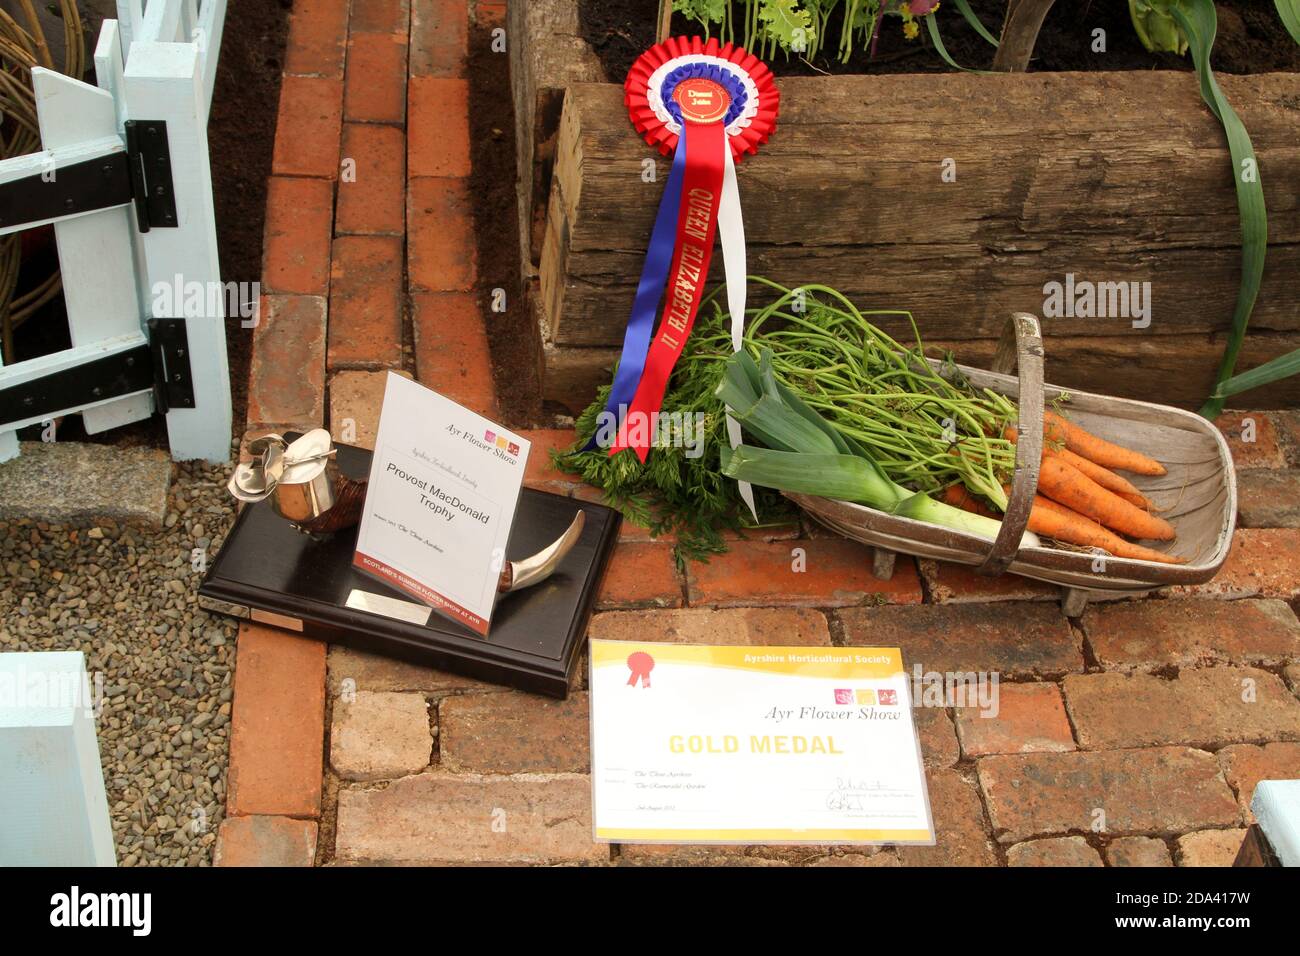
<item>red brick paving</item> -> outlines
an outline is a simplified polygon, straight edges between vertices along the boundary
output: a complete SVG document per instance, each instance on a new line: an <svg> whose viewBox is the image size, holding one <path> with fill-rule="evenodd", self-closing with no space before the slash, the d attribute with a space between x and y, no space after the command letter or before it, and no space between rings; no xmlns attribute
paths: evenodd
<svg viewBox="0 0 1300 956"><path fill-rule="evenodd" d="M1224 413L1214 422L1227 439L1235 467L1239 470L1261 468L1280 468L1285 466L1285 457L1279 441L1279 434L1271 413L1254 411L1230 411Z"/></svg>
<svg viewBox="0 0 1300 956"><path fill-rule="evenodd" d="M313 865L317 845L318 823L313 820L303 820L280 816L258 815L226 818L219 829L214 865L222 867L304 867Z"/></svg>
<svg viewBox="0 0 1300 956"><path fill-rule="evenodd" d="M400 236L341 236L334 240L331 266L328 365L330 369L351 368L399 367L402 363L403 307L402 261L403 245Z"/></svg>
<svg viewBox="0 0 1300 956"><path fill-rule="evenodd" d="M598 602L600 609L647 607L680 607L683 603L681 578L675 565L672 547L664 542L623 544L617 549L606 570Z"/></svg>
<svg viewBox="0 0 1300 956"><path fill-rule="evenodd" d="M1057 607L1036 604L1010 604L859 608L837 611L847 645L900 647L907 667L937 672L998 672L1003 680L1051 678L1083 670L1084 662L1069 624Z"/></svg>
<svg viewBox="0 0 1300 956"><path fill-rule="evenodd" d="M296 0L290 19L290 31L285 53L285 74L292 75L322 76L340 78L343 74L348 18L348 0Z"/></svg>
<svg viewBox="0 0 1300 956"><path fill-rule="evenodd" d="M231 816L268 815L314 818L320 815L323 766L321 740L324 723L325 645L258 624L245 623L240 629L232 715L227 810Z"/></svg>
<svg viewBox="0 0 1300 956"><path fill-rule="evenodd" d="M978 774L996 835L1002 842L1017 842L1045 834L1102 833L1109 835L1157 835L1185 832L1206 827L1239 826L1240 811L1212 753L1183 747L993 756L978 761Z"/></svg>
<svg viewBox="0 0 1300 956"><path fill-rule="evenodd" d="M1076 747L1059 688L1053 683L1003 684L997 688L996 707L980 705L956 708L956 726L963 754L969 758L998 754L1072 750Z"/></svg>
<svg viewBox="0 0 1300 956"><path fill-rule="evenodd" d="M407 34L410 15L410 0L352 0L350 30L351 34L366 33Z"/></svg>
<svg viewBox="0 0 1300 956"><path fill-rule="evenodd" d="M475 295L460 293L416 294L412 295L416 374L419 382L491 419L497 415L497 398L492 373L488 337L483 323L481 307Z"/></svg>
<svg viewBox="0 0 1300 956"><path fill-rule="evenodd" d="M870 576L870 551L822 530L766 529L729 537L730 553L679 571L670 542L626 523L588 632L592 638L767 645L898 645L907 663L938 672L993 672L999 679L996 716L945 704L915 710L938 838L935 848L608 846L591 843L584 667L567 702L558 702L338 647L326 647L254 624L241 629L232 730L229 815L219 836L219 863L438 862L868 866L927 865L1160 865L1231 862L1259 778L1300 775L1300 664L1293 600L1300 595L1300 532L1282 500L1300 461L1300 414L1232 410L1217 423L1228 437L1241 481L1243 525L1217 581L1150 599L1092 605L1075 623L1061 617L1056 587L1018 578L984 579L963 567L902 557L888 583ZM497 408L467 194L470 154L464 69L471 19L488 28L504 23L504 4L458 0L351 0L324 0L295 0L267 213L262 327L255 333L249 425L353 424L360 444L372 439L385 367L394 367L489 415ZM321 823L330 845L315 849L326 753L325 693L399 696L408 706L384 711L412 741L437 732L432 765L390 781L335 780L339 798ZM537 430L526 480L533 486L594 501L600 494L552 468L547 451L573 441L568 429ZM362 707L351 716L361 739L374 731ZM1254 442L1242 438L1245 419L1254 421Z"/></svg>
<svg viewBox="0 0 1300 956"><path fill-rule="evenodd" d="M352 160L355 165L351 173L340 177L334 227L335 234L382 234L403 236L405 227L405 138L400 127L365 123L348 123L343 126L342 161Z"/></svg>
<svg viewBox="0 0 1300 956"><path fill-rule="evenodd" d="M688 569L691 605L734 606L755 605L852 606L870 603L914 604L921 601L920 583L912 560L900 559L893 577L885 582L872 576L869 550L865 546L840 538L769 542L743 540L732 543L728 552L711 558L707 563L693 563Z"/></svg>
<svg viewBox="0 0 1300 956"><path fill-rule="evenodd" d="M425 177L408 180L407 218L408 240L408 278L411 291L466 291L473 288L476 278L476 257L472 240L472 211L466 183L459 179Z"/></svg>
<svg viewBox="0 0 1300 956"><path fill-rule="evenodd" d="M299 425L318 427L324 424L326 300L318 296L295 295L289 296L269 295L262 298L259 308L259 323L255 330L248 397L248 421L250 425Z"/></svg>
<svg viewBox="0 0 1300 956"><path fill-rule="evenodd" d="M406 34L356 34L349 41L343 106L344 117L348 122L403 123L406 115Z"/></svg>
<svg viewBox="0 0 1300 956"><path fill-rule="evenodd" d="M1235 662L1274 666L1300 655L1300 622L1288 604L1276 599L1221 601L1199 599L1160 600L1093 605L1086 612L1081 622L1094 656L1103 667L1122 670L1154 670L1170 666L1190 666Z"/></svg>
<svg viewBox="0 0 1300 956"><path fill-rule="evenodd" d="M262 292L327 295L330 267L330 243L334 189L333 184L325 180L276 177L268 179L268 200L264 238Z"/></svg>
<svg viewBox="0 0 1300 956"><path fill-rule="evenodd" d="M470 174L469 153L469 89L467 80L429 77L412 77L409 88L408 168L412 177L466 177Z"/></svg>
<svg viewBox="0 0 1300 956"><path fill-rule="evenodd" d="M462 77L467 50L468 22L465 0L413 0L411 22L410 74L414 77L421 76Z"/></svg>
<svg viewBox="0 0 1300 956"><path fill-rule="evenodd" d="M1169 593L1228 598L1262 596L1289 599L1300 596L1300 528L1250 528L1236 530L1229 555L1218 575L1206 584L1170 587Z"/></svg>
<svg viewBox="0 0 1300 956"><path fill-rule="evenodd" d="M272 161L272 172L277 175L306 176L333 179L339 172L339 141L342 112L343 84L338 78L285 76L282 80L277 123L277 132Z"/></svg>

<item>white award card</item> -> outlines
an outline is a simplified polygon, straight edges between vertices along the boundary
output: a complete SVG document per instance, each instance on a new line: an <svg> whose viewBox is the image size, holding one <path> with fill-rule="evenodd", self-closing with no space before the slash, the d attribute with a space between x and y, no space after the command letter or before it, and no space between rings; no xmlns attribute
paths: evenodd
<svg viewBox="0 0 1300 956"><path fill-rule="evenodd" d="M358 569L382 579L484 636L488 630L530 448L529 441L419 384L389 372L353 565Z"/></svg>

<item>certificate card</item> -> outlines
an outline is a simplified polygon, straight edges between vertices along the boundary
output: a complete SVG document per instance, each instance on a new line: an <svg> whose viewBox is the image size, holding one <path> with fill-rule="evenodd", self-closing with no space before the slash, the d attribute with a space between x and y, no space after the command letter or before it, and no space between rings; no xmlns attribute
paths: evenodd
<svg viewBox="0 0 1300 956"><path fill-rule="evenodd" d="M482 635L487 634L531 443L481 416L404 377L389 372L353 564L356 568L382 579Z"/></svg>
<svg viewBox="0 0 1300 956"><path fill-rule="evenodd" d="M908 683L898 648L712 646L591 640L590 644L593 822L596 841L709 843L934 844L934 834L920 749L912 719Z"/></svg>

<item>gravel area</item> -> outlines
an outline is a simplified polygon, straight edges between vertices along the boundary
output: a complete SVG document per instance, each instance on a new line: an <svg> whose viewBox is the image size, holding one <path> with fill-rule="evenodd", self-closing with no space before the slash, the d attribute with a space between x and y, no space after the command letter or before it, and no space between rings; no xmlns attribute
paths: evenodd
<svg viewBox="0 0 1300 956"><path fill-rule="evenodd" d="M236 630L235 621L200 609L196 591L206 563L216 554L234 517L233 503L225 491L226 469L190 463L177 465L163 530L105 527L75 528L25 521L0 524L0 651L82 650L93 680L102 674L103 702L97 728L119 865L210 865L224 806Z"/></svg>

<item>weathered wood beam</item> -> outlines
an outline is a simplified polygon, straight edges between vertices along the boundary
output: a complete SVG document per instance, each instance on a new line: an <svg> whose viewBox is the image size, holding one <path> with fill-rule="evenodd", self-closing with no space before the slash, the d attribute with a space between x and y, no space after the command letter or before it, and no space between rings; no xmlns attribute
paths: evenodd
<svg viewBox="0 0 1300 956"><path fill-rule="evenodd" d="M1043 312L1048 282L1134 283L1149 296L1150 316L1044 315L1048 347L1055 336L1103 337L1149 343L1171 336L1208 335L1228 329L1239 279L1240 233L1230 160L1221 129L1202 102L1190 72L927 76L924 95L917 95L914 76L872 76L782 80L782 114L778 131L760 155L739 164L751 271L790 285L818 281L837 287L865 308L911 309L927 340L995 338L1010 311ZM642 176L651 153L628 127L619 86L580 83L569 89L560 125L542 254L539 307L551 347L618 348L668 167L659 157L653 183ZM1268 74L1220 79L1256 144L1270 217L1270 246L1266 275L1252 322L1252 331L1300 334L1300 180L1290 174L1300 160L1300 75ZM893 333L906 333L905 320L883 322Z"/></svg>

